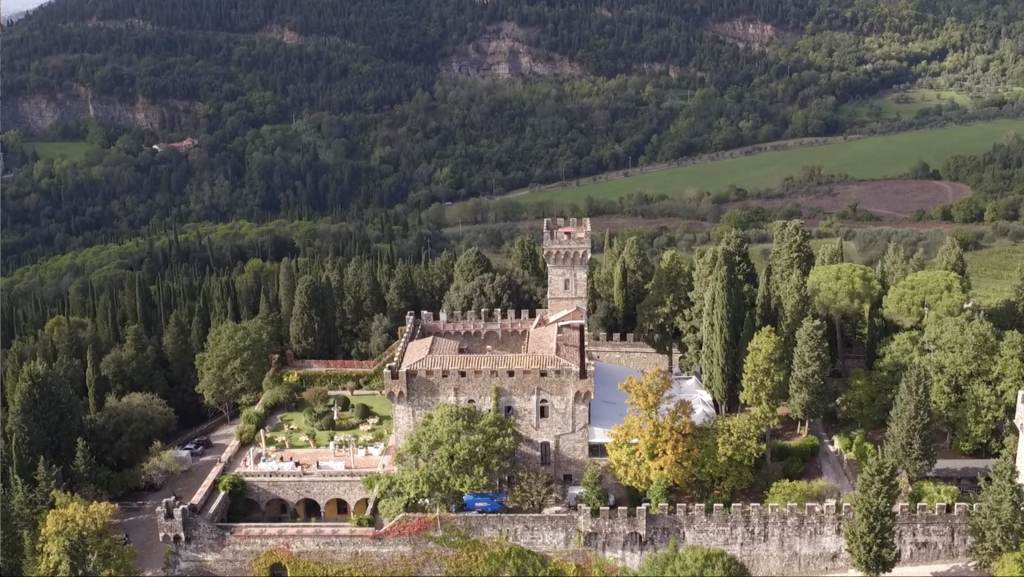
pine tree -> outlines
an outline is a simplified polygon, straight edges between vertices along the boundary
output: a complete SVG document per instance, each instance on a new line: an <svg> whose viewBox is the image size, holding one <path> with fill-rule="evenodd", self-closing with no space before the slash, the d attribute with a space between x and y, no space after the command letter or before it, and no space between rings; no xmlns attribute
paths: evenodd
<svg viewBox="0 0 1024 577"><path fill-rule="evenodd" d="M893 408L889 418L885 444L886 453L907 476L911 483L923 478L929 473L934 466L937 458L933 436L934 428L930 403L930 389L925 371L915 363L904 372Z"/></svg>
<svg viewBox="0 0 1024 577"><path fill-rule="evenodd" d="M835 242L823 244L818 253L815 262L815 266L826 266L844 263L844 257L843 242L842 238L838 238Z"/></svg>
<svg viewBox="0 0 1024 577"><path fill-rule="evenodd" d="M879 453L864 464L851 499L853 510L853 519L846 529L845 538L852 565L864 575L875 577L890 572L900 560L895 538L895 504L899 492L896 466L887 455Z"/></svg>
<svg viewBox="0 0 1024 577"><path fill-rule="evenodd" d="M954 237L947 237L938 250L936 257L937 269L955 273L963 279L965 290L970 290L971 286L970 280L962 246L958 240Z"/></svg>
<svg viewBox="0 0 1024 577"><path fill-rule="evenodd" d="M1016 481L1017 472L1014 464L1016 437L1012 435L1006 439L1006 447L989 474L989 480L981 480L981 492L977 501L980 505L979 510L968 517L973 541L971 549L972 557L984 566L989 567L1003 554L1016 550L1024 540L1024 487Z"/></svg>
<svg viewBox="0 0 1024 577"><path fill-rule="evenodd" d="M828 392L828 380L831 364L825 326L823 322L812 317L806 317L797 333L790 378L788 407L792 416L805 421L808 426L810 421L822 417L829 405Z"/></svg>
<svg viewBox="0 0 1024 577"><path fill-rule="evenodd" d="M101 472L100 467L91 453L85 440L81 437L77 439L75 457L71 469L75 492L87 500L102 500L106 497L100 487L99 477Z"/></svg>
<svg viewBox="0 0 1024 577"><path fill-rule="evenodd" d="M877 267L876 272L883 289L887 290L897 284L912 272L910 263L907 258L903 248L894 242L890 242L887 246L886 250L882 257L879 261Z"/></svg>
<svg viewBox="0 0 1024 577"><path fill-rule="evenodd" d="M925 254L923 248L919 248L913 255L910 260L909 265L910 273L919 272L925 269Z"/></svg>

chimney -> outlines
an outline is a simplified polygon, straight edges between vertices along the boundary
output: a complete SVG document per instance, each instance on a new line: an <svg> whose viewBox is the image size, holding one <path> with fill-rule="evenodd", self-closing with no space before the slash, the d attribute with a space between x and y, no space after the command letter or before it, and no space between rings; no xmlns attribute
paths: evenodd
<svg viewBox="0 0 1024 577"><path fill-rule="evenodd" d="M585 346L585 326L581 324L578 326L579 336L579 355L580 377L582 379L588 379Z"/></svg>

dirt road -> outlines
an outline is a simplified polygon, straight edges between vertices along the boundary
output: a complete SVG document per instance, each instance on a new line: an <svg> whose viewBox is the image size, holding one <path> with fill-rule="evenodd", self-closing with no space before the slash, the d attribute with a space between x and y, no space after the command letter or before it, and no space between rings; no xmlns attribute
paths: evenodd
<svg viewBox="0 0 1024 577"><path fill-rule="evenodd" d="M120 510L114 519L129 536L137 553L136 566L147 576L162 575L165 547L158 539L156 521L156 510L163 499L176 495L183 501L188 501L203 483L234 436L238 421L237 417L231 424L222 426L209 435L214 445L201 457L195 458L189 471L168 480L160 491L135 493L125 497L119 504Z"/></svg>
<svg viewBox="0 0 1024 577"><path fill-rule="evenodd" d="M831 444L820 421L816 420L810 423L809 431L818 438L820 447L817 458L823 476L828 483L838 487L843 494L853 491L854 486L841 465L840 458L836 453L836 449Z"/></svg>

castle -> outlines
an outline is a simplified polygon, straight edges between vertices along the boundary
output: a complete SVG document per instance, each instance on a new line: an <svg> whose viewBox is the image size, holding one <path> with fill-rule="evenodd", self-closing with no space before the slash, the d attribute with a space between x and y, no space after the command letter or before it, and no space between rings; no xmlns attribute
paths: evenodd
<svg viewBox="0 0 1024 577"><path fill-rule="evenodd" d="M486 411L497 388L499 411L513 420L523 439L518 458L545 467L565 487L579 482L587 459L604 459L609 430L625 416L625 395L617 385L644 370L667 365L665 357L628 335L590 335L587 331L587 263L590 257L590 219L544 220L544 256L548 266L548 310L458 312L409 314L393 361L386 366L384 392L393 403L394 436L399 444L420 416L442 402L473 404ZM596 517L588 510L538 515L452 515L444 522L461 526L473 535L499 537L550 554L582 546L636 567L644 553L664 548L669 541L722 548L737 556L756 575L822 574L849 568L843 533L852 513L849 506L807 504L805 508L733 504L732 508L679 504L675 508L662 504L656 512L642 506L635 510L602 508ZM225 458L187 505L167 499L156 512L159 537L171 546L169 575L248 574L252 559L269 548L285 546L295 554L344 557L358 551L384 555L406 551L423 552L424 542L403 538L375 539L374 529L329 522L314 524L223 523L229 497L214 492L215 481L239 446L236 440ZM370 510L376 496L360 482L380 469L321 470L238 470L247 483L246 502L269 520L314 505L323 511L326 522L343 502L357 512ZM896 538L903 565L968 559L970 539L966 521L972 506L958 502L951 512L941 503L932 512L925 506L897 505ZM714 418L714 405L698 379L674 373L672 396L690 401L698 425ZM1024 390L1018 394L1015 424L1022 433L1016 463L1024 484ZM393 523L401 523L417 515L403 515Z"/></svg>
<svg viewBox="0 0 1024 577"><path fill-rule="evenodd" d="M548 308L530 316L529 311L493 311L440 313L422 312L419 319L407 314L405 334L394 359L385 372L385 394L393 403L394 435L399 446L416 420L442 402L489 407L493 390L498 390L500 412L513 420L522 437L517 460L549 468L554 479L566 487L579 483L587 458L604 458L609 429L625 417L625 394L618 390L619 383L646 370L667 365L667 359L627 335L625 341L613 336L620 346L607 349L588 350L587 315L588 262L591 256L591 226L589 218L545 220L543 227L543 253L548 272L547 295ZM675 374L676 396L691 401L697 423L714 417L713 402L696 378Z"/></svg>

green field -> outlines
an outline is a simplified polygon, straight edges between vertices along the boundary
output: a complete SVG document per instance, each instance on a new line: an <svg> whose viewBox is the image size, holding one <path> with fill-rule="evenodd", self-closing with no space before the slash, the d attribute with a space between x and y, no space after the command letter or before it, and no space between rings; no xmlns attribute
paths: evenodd
<svg viewBox="0 0 1024 577"><path fill-rule="evenodd" d="M1011 293L1011 286L1018 267L1024 260L1024 245L1001 244L984 249L965 253L965 259L967 263L972 285L972 294L982 304L991 305L1009 297Z"/></svg>
<svg viewBox="0 0 1024 577"><path fill-rule="evenodd" d="M529 193L516 198L524 202L553 201L582 203L589 195L598 198L616 198L639 191L655 194L679 195L688 189L716 191L732 185L749 189L776 186L787 176L795 176L803 166L822 165L827 173L844 172L857 179L877 179L904 174L918 159L938 168L947 157L957 154L976 154L985 151L1011 131L1024 132L1024 120L1005 120L976 125L875 137L834 144L775 152L657 171L575 187Z"/></svg>
<svg viewBox="0 0 1024 577"><path fill-rule="evenodd" d="M954 91L947 91L924 89L918 89L900 93L895 93L888 90L870 101L875 105L881 110L877 118L895 118L898 114L904 117L912 116L919 110L924 108L947 103L951 101L968 108L971 106L971 99L965 95ZM839 107L840 112L845 114L852 118L862 119L868 118L869 104L861 104L859 105L844 105Z"/></svg>
<svg viewBox="0 0 1024 577"><path fill-rule="evenodd" d="M51 160L60 158L67 159L74 159L82 157L85 152L95 147L85 142L26 142L23 147L34 149L41 160Z"/></svg>

